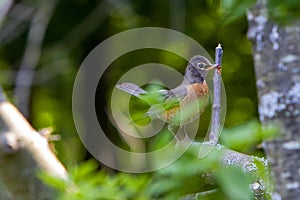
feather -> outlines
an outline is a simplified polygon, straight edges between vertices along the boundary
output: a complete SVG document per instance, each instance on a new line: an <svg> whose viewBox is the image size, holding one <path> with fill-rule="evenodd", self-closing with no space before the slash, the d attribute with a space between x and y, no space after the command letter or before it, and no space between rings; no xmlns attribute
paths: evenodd
<svg viewBox="0 0 300 200"><path fill-rule="evenodd" d="M116 89L117 88L126 92L137 97L140 97L141 94L146 94L147 92L139 87L138 85L131 83L124 83L116 85Z"/></svg>

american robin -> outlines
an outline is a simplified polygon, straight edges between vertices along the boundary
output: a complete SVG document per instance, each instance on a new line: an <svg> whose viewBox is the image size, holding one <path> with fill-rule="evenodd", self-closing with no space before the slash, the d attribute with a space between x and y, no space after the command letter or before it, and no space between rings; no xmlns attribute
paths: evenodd
<svg viewBox="0 0 300 200"><path fill-rule="evenodd" d="M154 118L158 118L168 123L168 129L173 133L178 144L180 141L176 135L176 129L181 129L185 125L193 121L198 118L203 112L208 102L209 94L209 89L207 84L205 80L207 74L209 70L215 69L217 65L211 63L207 58L203 56L198 55L191 58L186 68L183 82L180 85L173 89L167 90L158 90L157 92L161 97L161 102L157 104L151 106L149 110L145 115ZM148 92L133 83L124 83L116 85L117 88L137 97L141 98L145 95L149 94ZM184 139L188 139L186 132Z"/></svg>

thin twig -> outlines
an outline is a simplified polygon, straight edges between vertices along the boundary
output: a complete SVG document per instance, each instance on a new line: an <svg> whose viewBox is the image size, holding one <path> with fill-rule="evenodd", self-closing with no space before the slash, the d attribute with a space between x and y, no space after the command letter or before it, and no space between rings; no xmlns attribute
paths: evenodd
<svg viewBox="0 0 300 200"><path fill-rule="evenodd" d="M212 109L212 125L211 130L209 134L209 141L216 143L218 142L219 135L220 129L220 123L221 103L221 67L223 50L222 49L221 44L218 44L217 48L216 46L215 57L215 63L218 67L215 69L214 74L213 80L214 88L213 104Z"/></svg>
<svg viewBox="0 0 300 200"><path fill-rule="evenodd" d="M223 50L220 43L216 48L215 59L215 63L217 66L214 72L213 82L214 86L213 104L212 109L212 117L211 122L212 120L212 125L209 134L209 143L214 145L218 143L218 139L220 131L220 121L221 101L221 66ZM212 151L213 147L214 146L208 146L208 148L204 148L201 146L199 150L199 157L200 159L204 158Z"/></svg>

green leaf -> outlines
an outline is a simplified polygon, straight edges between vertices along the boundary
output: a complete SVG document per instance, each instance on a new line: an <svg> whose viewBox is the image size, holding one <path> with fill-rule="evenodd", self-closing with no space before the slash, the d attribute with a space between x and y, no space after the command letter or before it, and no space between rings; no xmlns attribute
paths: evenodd
<svg viewBox="0 0 300 200"><path fill-rule="evenodd" d="M298 0L288 0L284 1L278 0L268 0L267 3L268 10L268 14L270 17L272 19L279 23L284 24L290 23L299 19L300 17L299 8L300 10L300 1Z"/></svg>
<svg viewBox="0 0 300 200"><path fill-rule="evenodd" d="M43 171L40 171L38 174L38 176L43 182L52 187L60 190L64 190L68 184L68 182L67 181L63 179L49 174Z"/></svg>
<svg viewBox="0 0 300 200"><path fill-rule="evenodd" d="M91 160L87 161L77 167L74 168L71 172L71 173L73 177L75 182L77 181L86 179L86 178L91 176L92 173L96 171L99 165L95 160Z"/></svg>
<svg viewBox="0 0 300 200"><path fill-rule="evenodd" d="M246 152L257 145L257 144L261 142L261 126L257 120L251 120L251 121L229 129L224 129L224 130L221 135L220 141L228 148L244 152Z"/></svg>
<svg viewBox="0 0 300 200"><path fill-rule="evenodd" d="M231 128L224 129L220 137L220 139L221 143L230 149L232 149L243 152L249 152L249 150L252 150L256 148L256 145L260 144L263 141L270 139L275 138L278 134L279 127L277 125L273 124L269 124L262 126L258 120L257 119L253 119L248 122L235 127Z"/></svg>
<svg viewBox="0 0 300 200"><path fill-rule="evenodd" d="M228 199L235 200L251 200L254 199L249 186L251 182L251 181L250 177L243 172L240 168L236 167L224 167L216 173L216 177L221 189L227 197Z"/></svg>
<svg viewBox="0 0 300 200"><path fill-rule="evenodd" d="M240 18L244 17L246 14L246 10L253 5L256 1L252 0L242 0L244 1L238 0L222 0L221 3L221 12L223 16L222 18L224 25L227 25L231 23Z"/></svg>

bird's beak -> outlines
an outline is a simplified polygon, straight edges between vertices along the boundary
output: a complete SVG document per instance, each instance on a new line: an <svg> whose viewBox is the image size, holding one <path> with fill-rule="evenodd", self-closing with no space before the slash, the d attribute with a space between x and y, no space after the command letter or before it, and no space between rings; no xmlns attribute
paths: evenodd
<svg viewBox="0 0 300 200"><path fill-rule="evenodd" d="M204 69L207 71L209 71L218 67L218 65L216 64L214 64L208 67Z"/></svg>

